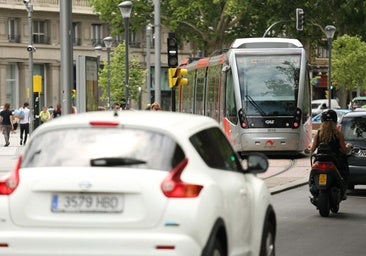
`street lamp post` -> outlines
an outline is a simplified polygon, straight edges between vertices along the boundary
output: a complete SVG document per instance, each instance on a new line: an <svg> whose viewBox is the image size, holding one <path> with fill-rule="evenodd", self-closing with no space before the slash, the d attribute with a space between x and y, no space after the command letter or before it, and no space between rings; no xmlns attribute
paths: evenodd
<svg viewBox="0 0 366 256"><path fill-rule="evenodd" d="M29 37L29 39L28 43L27 50L29 53L29 73L28 90L30 95L29 96L30 101L29 103L31 107L31 113L33 113L33 116L30 121L29 133L32 133L34 124L33 123L35 119L34 112L34 102L33 81L33 51L34 53L35 49L33 46L33 36L32 19L33 5L28 1L23 1L26 7L28 15Z"/></svg>
<svg viewBox="0 0 366 256"><path fill-rule="evenodd" d="M325 28L325 32L327 37L328 43L328 83L328 109L331 109L331 100L332 96L331 87L331 56L332 40L334 36L336 29L336 27L332 25L327 25Z"/></svg>
<svg viewBox="0 0 366 256"><path fill-rule="evenodd" d="M97 57L97 86L98 102L98 108L100 104L99 98L101 97L99 97L100 93L99 84L99 80L100 64L100 60L101 56L102 46L98 45L94 47L94 49L96 53Z"/></svg>
<svg viewBox="0 0 366 256"><path fill-rule="evenodd" d="M122 16L124 20L125 28L125 79L125 96L126 104L125 109L129 109L129 60L128 56L129 48L129 19L131 14L132 6L132 2L130 1L123 1L125 2L121 2L118 6L120 9Z"/></svg>
<svg viewBox="0 0 366 256"><path fill-rule="evenodd" d="M112 44L112 38L113 37L109 36L103 39L105 45L107 49L107 61L108 65L107 80L108 90L108 109L112 108L111 107L111 91L110 74L110 52Z"/></svg>
<svg viewBox="0 0 366 256"><path fill-rule="evenodd" d="M151 104L151 64L150 57L151 45L152 29L152 25L150 24L149 23L146 27L146 57L147 75L146 82L147 96L148 94L147 99L148 104Z"/></svg>

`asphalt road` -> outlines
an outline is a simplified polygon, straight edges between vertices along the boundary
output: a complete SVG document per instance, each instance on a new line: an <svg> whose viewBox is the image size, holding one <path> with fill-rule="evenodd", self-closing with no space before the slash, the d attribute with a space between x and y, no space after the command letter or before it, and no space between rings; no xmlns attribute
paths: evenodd
<svg viewBox="0 0 366 256"><path fill-rule="evenodd" d="M360 256L366 254L365 244L366 240L365 232L366 228L366 189L349 194L347 200L342 202L340 206L340 212L336 214L331 213L328 218L321 217L315 207L310 203L309 198L310 194L307 185L306 185L273 195L273 200L274 206L277 216L278 225L276 245L277 247L276 255L285 256L306 256L310 255L333 256Z"/></svg>

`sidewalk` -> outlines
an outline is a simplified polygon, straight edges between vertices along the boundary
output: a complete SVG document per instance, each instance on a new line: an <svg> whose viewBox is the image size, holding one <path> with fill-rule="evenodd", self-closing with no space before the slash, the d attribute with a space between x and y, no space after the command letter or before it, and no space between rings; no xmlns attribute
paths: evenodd
<svg viewBox="0 0 366 256"><path fill-rule="evenodd" d="M10 138L10 144L8 147L4 147L5 141L3 136L1 132L0 136L0 176L1 176L12 170L14 166L15 165L19 155L21 154L24 147L19 144L20 142L20 136L19 131L17 128L16 133L11 133Z"/></svg>
<svg viewBox="0 0 366 256"><path fill-rule="evenodd" d="M305 185L308 181L308 177L310 170L309 158L303 158L301 159L297 159L297 167L285 172L283 170L287 168L291 168L293 161L284 159L280 161L273 161L269 158L269 168L265 173L257 175L259 178L263 178L269 189L272 194L275 194L295 187ZM10 140L10 144L8 147L4 147L5 142L1 133L0 140L0 177L5 174L12 170L16 162L19 155L21 154L24 147L19 144L20 140L19 130L17 130L15 134L11 133Z"/></svg>

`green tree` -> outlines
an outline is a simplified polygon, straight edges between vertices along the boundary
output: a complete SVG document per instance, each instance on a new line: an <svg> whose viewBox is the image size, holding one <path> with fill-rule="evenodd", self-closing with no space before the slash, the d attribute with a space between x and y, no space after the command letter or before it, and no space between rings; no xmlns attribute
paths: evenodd
<svg viewBox="0 0 366 256"><path fill-rule="evenodd" d="M345 35L340 37L333 41L332 48L332 73L331 73L333 84L337 85L337 90L344 90L348 92L351 100L352 98L352 90L359 88L365 91L366 87L366 43L361 41L361 37ZM342 95L346 96L345 94Z"/></svg>
<svg viewBox="0 0 366 256"><path fill-rule="evenodd" d="M111 35L122 35L124 30L124 22L122 18L121 13L118 7L122 0L89 0L89 5L93 8L94 12L98 14L101 20L105 22L111 26ZM139 31L145 25L154 20L153 11L153 5L151 0L141 0L137 1L132 1L133 6L132 7L131 17L129 21L129 27L130 31Z"/></svg>
<svg viewBox="0 0 366 256"><path fill-rule="evenodd" d="M333 25L337 27L336 37L346 34L360 37L366 41L366 8L363 1L355 0L334 0L330 1L318 0L305 1L301 0L285 1L279 0L165 0L161 3L161 20L163 25L167 26L170 30L175 31L181 42L185 40L190 43L193 49L204 51L204 55L208 55L214 51L228 47L235 38L246 37L261 37L269 26L278 21L288 21L274 26L269 36L283 36L297 38L308 48L315 47L319 44L324 44L325 48L327 43L321 40L325 38L324 29L325 25ZM112 26L112 35L121 35L124 30L123 20L117 6L121 0L90 0L90 4L99 15L101 19ZM154 8L152 0L133 1L130 23L130 31L138 31L148 23L154 23ZM302 8L305 13L305 24L304 31L295 31L295 8Z"/></svg>
<svg viewBox="0 0 366 256"><path fill-rule="evenodd" d="M110 74L111 104L116 103L125 104L125 76L126 72L125 67L125 44L123 43L117 46L111 54L110 67ZM139 87L143 88L146 80L146 69L139 63L137 59L131 58L129 61L129 96L130 100L138 101L139 91ZM104 67L99 73L99 85L102 89L103 92L101 98L102 101L107 101L108 93L108 63L104 61Z"/></svg>

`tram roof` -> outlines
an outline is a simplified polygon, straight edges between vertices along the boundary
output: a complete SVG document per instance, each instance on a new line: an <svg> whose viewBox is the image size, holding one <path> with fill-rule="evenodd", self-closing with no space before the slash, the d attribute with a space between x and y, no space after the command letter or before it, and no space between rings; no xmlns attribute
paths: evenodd
<svg viewBox="0 0 366 256"><path fill-rule="evenodd" d="M230 48L232 49L235 48L302 48L303 46L300 41L296 39L282 38L276 38L264 37L262 38L244 38L236 39L232 44Z"/></svg>

